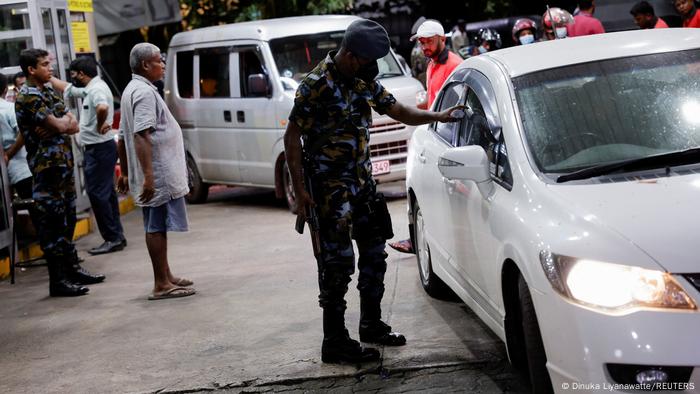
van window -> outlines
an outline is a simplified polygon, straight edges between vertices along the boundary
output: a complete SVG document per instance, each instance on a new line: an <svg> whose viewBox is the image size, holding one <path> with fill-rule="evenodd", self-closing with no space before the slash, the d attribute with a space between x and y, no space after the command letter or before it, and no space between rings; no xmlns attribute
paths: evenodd
<svg viewBox="0 0 700 394"><path fill-rule="evenodd" d="M176 52L177 89L179 97L184 98L193 98L193 78L193 51L184 51L182 52Z"/></svg>
<svg viewBox="0 0 700 394"><path fill-rule="evenodd" d="M229 70L229 62L230 52L228 47L223 47L219 48L206 48L198 51L199 59L199 73L200 97L204 98L211 97L231 97L230 93Z"/></svg>
<svg viewBox="0 0 700 394"><path fill-rule="evenodd" d="M248 76L256 74L262 74L267 75L263 66L264 63L260 54L256 47L248 47L244 48L241 48L239 52L239 57L241 97L257 97L249 92L248 81Z"/></svg>

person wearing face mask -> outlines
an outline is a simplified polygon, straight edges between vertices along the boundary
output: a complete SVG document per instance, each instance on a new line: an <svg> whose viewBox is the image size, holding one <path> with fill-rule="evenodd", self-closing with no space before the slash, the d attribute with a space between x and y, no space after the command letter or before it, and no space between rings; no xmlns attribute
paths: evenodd
<svg viewBox="0 0 700 394"><path fill-rule="evenodd" d="M536 23L532 20L527 18L523 18L517 20L514 25L512 30L512 34L513 42L520 45L527 45L536 42L536 29L537 31Z"/></svg>
<svg viewBox="0 0 700 394"><path fill-rule="evenodd" d="M567 38L568 34L567 26L574 24L574 18L568 11L555 7L551 7L543 14L542 21L542 28L544 33L542 40L544 41Z"/></svg>
<svg viewBox="0 0 700 394"><path fill-rule="evenodd" d="M112 93L108 86L97 74L97 66L95 60L90 57L83 56L71 61L69 68L72 84L52 77L51 82L52 86L66 97L82 98L78 138L84 148L84 168L88 195L99 230L104 242L99 246L92 248L88 252L94 255L114 252L124 249L126 242L120 218L118 199L114 185L114 170L117 160L117 152L114 132L111 128L114 110Z"/></svg>
<svg viewBox="0 0 700 394"><path fill-rule="evenodd" d="M318 218L319 231L314 235L314 252L318 269L319 303L323 311L323 339L320 356L324 363L359 363L379 360L380 352L370 347L364 348L348 334L345 323L346 293L355 268L354 239L359 253L357 287L360 293L360 312L359 333L361 341L386 346L400 346L406 344L406 338L382 321L381 304L384 292L384 276L387 268L385 242L393 236L390 217L383 196L377 192L370 159L370 130L373 110L409 125L457 121L460 114L452 112L463 107L454 107L441 112L432 112L401 104L375 78L378 72L378 61L390 52L390 41L385 29L374 21L359 18L348 26L339 50L330 52L300 83L284 137L286 157L298 205L298 219Z"/></svg>
<svg viewBox="0 0 700 394"><path fill-rule="evenodd" d="M488 28L483 28L478 31L476 38L476 44L475 49L473 54L474 56L482 54L499 49L501 48L502 44L501 38L499 33L492 29Z"/></svg>
<svg viewBox="0 0 700 394"><path fill-rule="evenodd" d="M602 24L597 18L593 17L595 10L595 0L580 0L578 3L579 13L574 16L574 24L567 26L568 36L572 37L599 34L606 33Z"/></svg>

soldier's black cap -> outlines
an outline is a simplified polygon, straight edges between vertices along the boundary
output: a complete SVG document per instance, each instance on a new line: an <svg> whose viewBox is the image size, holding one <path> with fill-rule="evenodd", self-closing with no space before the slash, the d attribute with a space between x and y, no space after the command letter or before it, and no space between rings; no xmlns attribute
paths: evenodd
<svg viewBox="0 0 700 394"><path fill-rule="evenodd" d="M385 29L376 22L366 19L360 19L351 23L346 30L343 41L344 47L357 56L368 59L376 60L385 56L390 51L390 43L388 35Z"/></svg>

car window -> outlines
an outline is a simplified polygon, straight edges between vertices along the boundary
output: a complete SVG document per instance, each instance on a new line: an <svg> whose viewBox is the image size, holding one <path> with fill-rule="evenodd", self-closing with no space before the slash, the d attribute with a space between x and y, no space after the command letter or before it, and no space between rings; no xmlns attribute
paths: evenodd
<svg viewBox="0 0 700 394"><path fill-rule="evenodd" d="M507 152L506 145L502 133L496 138L488 123L487 118L480 100L474 91L470 89L467 94L466 105L467 110L466 125L460 130L458 138L458 146L477 145L481 146L485 151L490 163L489 167L491 175L495 178L510 185L512 184L512 177Z"/></svg>
<svg viewBox="0 0 700 394"><path fill-rule="evenodd" d="M204 98L215 97L230 97L229 64L230 52L228 48L223 47L217 48L206 48L198 51L199 57L199 71L200 97Z"/></svg>
<svg viewBox="0 0 700 394"><path fill-rule="evenodd" d="M265 95L253 95L248 85L248 77L252 75L259 74L266 75L263 58L256 47L247 47L245 48L241 48L239 52L239 70L241 93L241 97L259 97Z"/></svg>
<svg viewBox="0 0 700 394"><path fill-rule="evenodd" d="M463 102L463 98L466 90L466 85L462 83L452 83L443 88L439 101L438 111L442 111L459 104ZM439 122L434 123L434 131L444 140L449 144L453 144L457 133L463 122L449 122L445 123Z"/></svg>
<svg viewBox="0 0 700 394"><path fill-rule="evenodd" d="M177 83L177 89L179 97L184 98L193 98L193 87L194 83L193 72L193 51L176 52L176 63Z"/></svg>

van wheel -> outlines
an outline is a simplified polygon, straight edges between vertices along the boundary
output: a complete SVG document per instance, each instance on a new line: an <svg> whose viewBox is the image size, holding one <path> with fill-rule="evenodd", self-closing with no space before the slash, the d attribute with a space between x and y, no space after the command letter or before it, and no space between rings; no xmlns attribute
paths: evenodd
<svg viewBox="0 0 700 394"><path fill-rule="evenodd" d="M533 393L552 393L553 391L551 380L546 367L547 360L534 307L528 286L521 274L518 280L518 287L522 325L528 372L532 390Z"/></svg>
<svg viewBox="0 0 700 394"><path fill-rule="evenodd" d="M281 176L282 176L285 198L288 207L292 214L297 214L297 204L293 186L289 169L285 159L281 170L282 172Z"/></svg>
<svg viewBox="0 0 700 394"><path fill-rule="evenodd" d="M191 204L198 204L206 202L210 185L203 182L194 161L191 156L187 155L186 162L188 172L188 176L191 186L190 193L186 197L186 201Z"/></svg>
<svg viewBox="0 0 700 394"><path fill-rule="evenodd" d="M425 236L424 221L421 210L417 202L414 204L415 234L414 238L415 242L414 248L416 253L420 279L422 286L426 292L432 297L440 299L445 299L450 295L450 291L446 285L432 270L432 264L429 246Z"/></svg>

